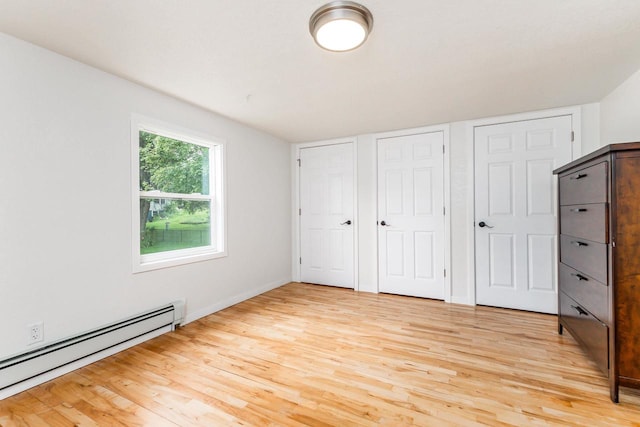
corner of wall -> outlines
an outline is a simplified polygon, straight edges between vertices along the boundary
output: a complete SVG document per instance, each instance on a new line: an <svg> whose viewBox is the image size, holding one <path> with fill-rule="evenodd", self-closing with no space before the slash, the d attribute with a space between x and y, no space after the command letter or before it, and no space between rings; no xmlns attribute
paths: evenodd
<svg viewBox="0 0 640 427"><path fill-rule="evenodd" d="M640 141L640 70L638 70L619 86L601 100L600 105L600 134L601 146L613 143Z"/></svg>

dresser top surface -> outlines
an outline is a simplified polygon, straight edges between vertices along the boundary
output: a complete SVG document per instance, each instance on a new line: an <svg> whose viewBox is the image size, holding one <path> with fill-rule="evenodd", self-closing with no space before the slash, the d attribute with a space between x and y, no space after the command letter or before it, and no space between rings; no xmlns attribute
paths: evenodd
<svg viewBox="0 0 640 427"><path fill-rule="evenodd" d="M582 164L586 163L601 156L611 153L635 150L640 150L640 142L628 142L626 143L622 143L610 144L577 159L554 170L553 173L558 174L562 173Z"/></svg>

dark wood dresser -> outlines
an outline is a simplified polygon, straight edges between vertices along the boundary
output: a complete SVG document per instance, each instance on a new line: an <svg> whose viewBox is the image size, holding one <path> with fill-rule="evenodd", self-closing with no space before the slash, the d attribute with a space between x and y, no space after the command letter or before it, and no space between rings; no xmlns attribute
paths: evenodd
<svg viewBox="0 0 640 427"><path fill-rule="evenodd" d="M555 174L559 175L559 250L558 281L559 285L558 322L559 334L565 327L590 355L609 379L611 400L618 402L619 385L640 388L640 142L609 145L555 170Z"/></svg>

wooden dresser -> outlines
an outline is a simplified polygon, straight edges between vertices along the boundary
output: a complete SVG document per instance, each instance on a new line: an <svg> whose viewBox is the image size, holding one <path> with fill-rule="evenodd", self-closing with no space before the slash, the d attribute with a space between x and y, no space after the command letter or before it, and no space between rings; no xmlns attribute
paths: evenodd
<svg viewBox="0 0 640 427"><path fill-rule="evenodd" d="M640 142L609 145L555 170L555 174L559 175L559 257L558 274L559 278L558 327L561 334L565 327L590 355L609 379L611 400L618 402L619 385L640 388Z"/></svg>

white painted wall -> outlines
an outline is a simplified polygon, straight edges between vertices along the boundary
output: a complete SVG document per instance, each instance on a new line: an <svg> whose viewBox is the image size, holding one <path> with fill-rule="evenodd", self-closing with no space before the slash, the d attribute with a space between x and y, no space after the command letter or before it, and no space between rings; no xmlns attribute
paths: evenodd
<svg viewBox="0 0 640 427"><path fill-rule="evenodd" d="M450 125L450 170L451 176L450 180L451 186L451 251L452 255L451 262L451 278L452 282L451 293L451 302L466 304L470 303L468 284L474 278L473 267L474 263L473 254L469 249L468 244L470 237L473 232L473 204L469 203L473 196L473 151L467 140L467 122L455 122Z"/></svg>
<svg viewBox="0 0 640 427"><path fill-rule="evenodd" d="M45 342L49 342L87 330L180 298L187 298L187 320L191 320L289 281L291 277L291 181L289 144L245 126L0 33L0 190L0 358L27 350L25 326L36 321L44 321ZM132 275L131 249L130 142L130 116L132 111L227 140L228 240L229 257Z"/></svg>
<svg viewBox="0 0 640 427"><path fill-rule="evenodd" d="M601 147L611 143L630 142L635 142L640 141L640 70L638 70L617 88L601 100L600 106L601 128Z"/></svg>
<svg viewBox="0 0 640 427"><path fill-rule="evenodd" d="M584 105L581 108L581 121L582 125L581 140L581 155L585 155L594 151L601 147L600 126L600 103L594 103L590 104Z"/></svg>
<svg viewBox="0 0 640 427"><path fill-rule="evenodd" d="M377 237L377 147L373 134L357 136L357 157L358 186L357 190L358 198L357 220L358 232L358 279L357 290L367 292L378 292Z"/></svg>

